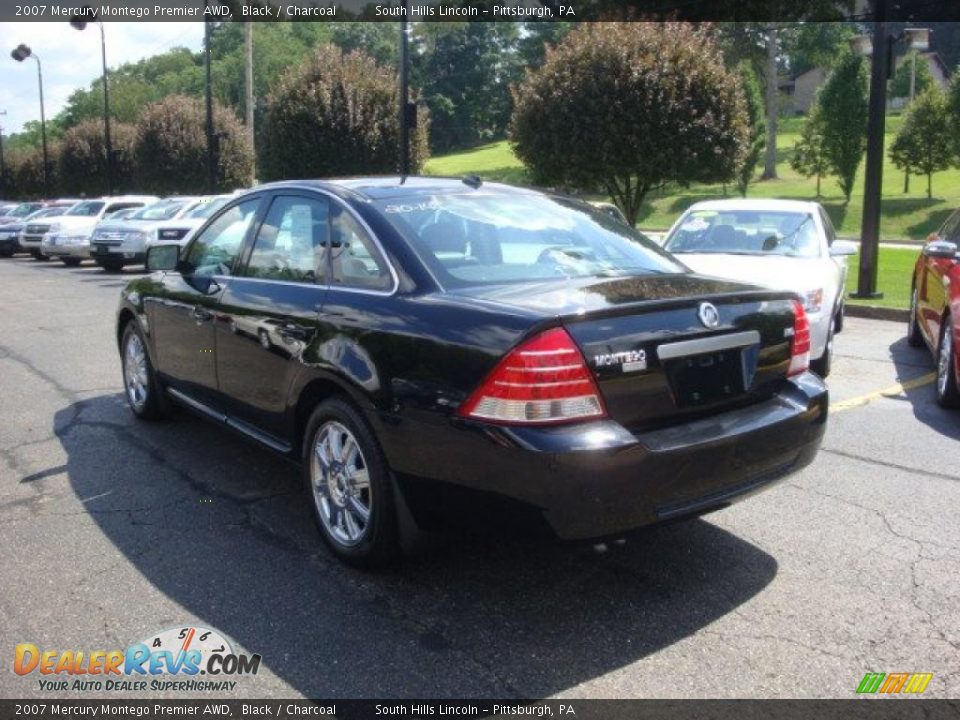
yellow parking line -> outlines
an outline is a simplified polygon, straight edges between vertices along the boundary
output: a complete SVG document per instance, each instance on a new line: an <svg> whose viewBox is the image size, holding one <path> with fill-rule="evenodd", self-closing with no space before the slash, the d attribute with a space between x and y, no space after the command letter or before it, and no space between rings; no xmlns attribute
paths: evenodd
<svg viewBox="0 0 960 720"><path fill-rule="evenodd" d="M929 373L905 382L895 384L868 394L831 404L830 412L834 413L865 405L874 400L883 397L897 397L911 390L933 383L936 379L936 372Z"/></svg>

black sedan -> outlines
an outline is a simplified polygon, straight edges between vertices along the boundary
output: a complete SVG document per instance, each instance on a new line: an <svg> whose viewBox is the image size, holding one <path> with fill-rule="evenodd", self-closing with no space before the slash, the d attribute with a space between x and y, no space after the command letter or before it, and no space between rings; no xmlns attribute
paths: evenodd
<svg viewBox="0 0 960 720"><path fill-rule="evenodd" d="M794 295L698 276L634 230L580 200L510 186L436 178L372 178L275 183L233 197L185 245L156 245L148 253L150 275L132 281L123 292L116 326L127 398L135 415L148 420L168 413L172 400L298 462L321 534L336 555L360 565L390 560L420 525L460 512L485 522L510 515L567 539L606 538L651 523L704 513L725 506L810 463L819 448L827 417L827 389L808 368L809 329L801 302Z"/></svg>

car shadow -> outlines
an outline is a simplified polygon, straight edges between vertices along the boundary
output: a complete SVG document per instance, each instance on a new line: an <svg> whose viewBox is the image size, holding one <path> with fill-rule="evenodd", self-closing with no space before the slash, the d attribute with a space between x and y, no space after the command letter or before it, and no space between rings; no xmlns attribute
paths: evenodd
<svg viewBox="0 0 960 720"><path fill-rule="evenodd" d="M909 389L904 393L916 419L943 435L956 440L960 440L960 425L957 421L957 411L943 408L936 403L934 384L928 383L917 387ZM897 377L904 381L923 376L936 371L936 365L931 354L925 345L919 348L911 347L904 336L889 346L890 356L896 369Z"/></svg>
<svg viewBox="0 0 960 720"><path fill-rule="evenodd" d="M65 452L70 488L120 556L124 575L136 578L139 587L119 588L144 602L157 593L257 654L273 675L307 697L546 697L619 669L694 634L749 601L775 578L776 560L756 546L702 519L634 532L625 545L600 554L589 546L495 536L445 535L425 552L387 571L368 573L342 566L319 542L294 466L181 411L172 422L142 423L133 419L118 393L78 401L55 414L54 431ZM187 621L181 617L166 617L168 625Z"/></svg>

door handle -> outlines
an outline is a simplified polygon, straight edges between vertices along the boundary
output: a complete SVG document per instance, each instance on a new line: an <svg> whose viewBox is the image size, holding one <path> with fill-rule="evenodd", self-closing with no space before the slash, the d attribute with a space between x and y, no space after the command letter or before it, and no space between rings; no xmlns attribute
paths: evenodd
<svg viewBox="0 0 960 720"><path fill-rule="evenodd" d="M192 317L199 323L211 320L213 319L213 314L201 307L195 306L192 312Z"/></svg>

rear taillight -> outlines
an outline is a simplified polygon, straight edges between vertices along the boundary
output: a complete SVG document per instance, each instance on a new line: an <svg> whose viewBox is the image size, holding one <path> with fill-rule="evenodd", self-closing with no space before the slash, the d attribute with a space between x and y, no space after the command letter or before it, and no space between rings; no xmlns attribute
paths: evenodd
<svg viewBox="0 0 960 720"><path fill-rule="evenodd" d="M569 422L606 416L600 393L582 355L567 332L561 328L553 328L535 336L509 352L458 410L459 416L488 421L513 424L544 424Z"/></svg>
<svg viewBox="0 0 960 720"><path fill-rule="evenodd" d="M808 370L810 361L810 329L808 317L802 303L795 299L793 303L794 315L794 323L792 344L791 359L788 371L788 376L798 375Z"/></svg>

